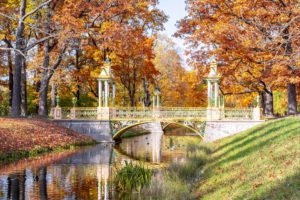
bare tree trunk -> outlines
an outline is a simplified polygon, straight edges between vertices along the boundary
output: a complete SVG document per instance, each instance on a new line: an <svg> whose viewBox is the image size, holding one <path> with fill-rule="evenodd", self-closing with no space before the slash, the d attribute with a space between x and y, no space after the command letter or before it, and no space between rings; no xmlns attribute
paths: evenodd
<svg viewBox="0 0 300 200"><path fill-rule="evenodd" d="M20 108L21 98L21 74L23 62L24 57L18 52L16 52L15 59L15 66L13 80L13 91L12 106L11 115L15 117L20 116L21 112ZM20 11L20 18L18 24L16 36L16 49L22 52L24 52L24 31L25 27L24 23L23 18L25 15L26 10L27 2L26 0L22 0L21 2Z"/></svg>
<svg viewBox="0 0 300 200"><path fill-rule="evenodd" d="M8 71L9 85L8 83L9 87L9 105L10 109L9 109L11 112L12 100L13 84L13 67L12 58L11 51L7 51L8 65Z"/></svg>
<svg viewBox="0 0 300 200"><path fill-rule="evenodd" d="M297 96L296 85L294 84L288 83L287 87L288 99L288 110L287 114L289 115L293 115L297 114Z"/></svg>
<svg viewBox="0 0 300 200"><path fill-rule="evenodd" d="M39 81L41 80L37 80L35 84L35 89L36 93L39 93L40 89L41 82ZM37 102L36 107L36 112L37 114L39 109L39 105ZM38 75L35 75L35 79L36 77ZM40 72L35 72L38 73Z"/></svg>
<svg viewBox="0 0 300 200"><path fill-rule="evenodd" d="M260 106L263 110L263 113L265 113L266 107L265 100L266 96L265 98L265 92L260 92L260 98L261 102L260 100Z"/></svg>
<svg viewBox="0 0 300 200"><path fill-rule="evenodd" d="M47 115L48 117L47 97L48 89L48 70L50 63L50 41L49 39L44 42L44 60L42 72L42 76L40 81L39 100L39 104L38 115L46 117ZM47 8L46 21L45 27L48 34L50 33L50 25L51 17L50 8L48 4Z"/></svg>
<svg viewBox="0 0 300 200"><path fill-rule="evenodd" d="M296 85L291 83L288 83L287 86L288 104L287 114L289 115L293 115L297 114L297 98ZM288 26L283 30L284 36L283 34L283 38L286 42L281 46L285 49L285 55L290 56L291 56L293 52L293 48L290 36L289 26ZM289 70L293 71L293 68L289 66L288 65Z"/></svg>
<svg viewBox="0 0 300 200"><path fill-rule="evenodd" d="M149 107L151 104L151 96L149 90L149 84L147 80L145 79L143 79L143 83L144 93L145 96L143 102L144 100L144 103L145 107Z"/></svg>
<svg viewBox="0 0 300 200"><path fill-rule="evenodd" d="M273 99L273 93L271 92L265 92L265 116L270 117L274 117Z"/></svg>
<svg viewBox="0 0 300 200"><path fill-rule="evenodd" d="M40 82L39 101L39 107L38 114L41 116L46 116L48 115L47 102L48 84L48 69L50 61L49 48L49 41L48 39L45 43L44 52L44 62L43 66L42 77Z"/></svg>
<svg viewBox="0 0 300 200"><path fill-rule="evenodd" d="M26 116L27 114L27 79L26 70L27 66L26 68L26 62L24 58L23 61L21 76L21 116Z"/></svg>

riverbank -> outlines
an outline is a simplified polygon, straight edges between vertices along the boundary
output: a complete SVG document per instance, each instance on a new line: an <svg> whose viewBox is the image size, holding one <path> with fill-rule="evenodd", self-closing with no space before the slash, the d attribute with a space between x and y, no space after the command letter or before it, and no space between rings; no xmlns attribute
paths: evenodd
<svg viewBox="0 0 300 200"><path fill-rule="evenodd" d="M293 117L269 122L234 136L226 138L212 144L213 150L208 162L204 167L204 174L196 189L198 198L205 199L297 199L300 195L300 136L300 117Z"/></svg>
<svg viewBox="0 0 300 200"><path fill-rule="evenodd" d="M55 151L60 151L65 149L69 149L73 148L77 146L82 146L91 144L95 144L95 141L88 137L79 134L66 128L58 126L50 121L38 119L24 119L4 118L0 118L0 164L2 164L13 161L25 158L32 157L42 154Z"/></svg>

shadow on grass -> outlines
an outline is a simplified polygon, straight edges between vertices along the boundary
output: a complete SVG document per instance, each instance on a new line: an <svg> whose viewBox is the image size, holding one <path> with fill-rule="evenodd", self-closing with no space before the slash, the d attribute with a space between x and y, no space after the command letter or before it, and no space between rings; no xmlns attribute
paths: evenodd
<svg viewBox="0 0 300 200"><path fill-rule="evenodd" d="M267 153L266 148L271 147L270 145L275 144L279 144L282 140L286 143L295 136L299 135L300 124L299 119L290 119L292 120L287 122L280 120L260 126L244 133L240 136L234 138L218 148L214 153L218 154L217 150L218 151L222 150L225 152L218 152L222 155L216 155L210 160L210 164L206 170L204 179L209 179L216 172L221 169L223 164L228 164L228 169L226 166L226 170L231 170L237 168L233 165L241 165L243 162L243 158L245 158L249 155L262 156L269 156ZM295 199L299 197L300 187L299 180L300 182L299 171L298 173L291 177L287 178L285 182L279 182L278 186L277 186L262 194L261 198L259 196L255 199ZM217 183L215 183L209 191L205 191L205 194L212 193L233 181L232 177L228 177L228 179ZM251 196L256 194L246 193L248 194L240 194L245 196L242 198L238 199L247 199ZM264 149L265 155L260 155L260 151ZM226 171L222 171L222 173L226 173ZM205 184L205 180L204 180L202 184ZM279 198L272 198L277 196ZM199 195L205 195L204 193ZM298 193L295 195L294 193Z"/></svg>
<svg viewBox="0 0 300 200"><path fill-rule="evenodd" d="M282 137L288 137L291 135L296 134L299 129L299 127L298 127L291 129L286 132L282 132L282 133L269 138L268 139L256 144L257 145L250 146L250 147L238 152L235 154L225 159L219 161L215 163L211 166L211 169L221 166L222 164L231 162L237 160L263 148L263 147L271 144L278 139Z"/></svg>
<svg viewBox="0 0 300 200"><path fill-rule="evenodd" d="M293 175L288 177L277 185L273 187L261 194L259 194L254 198L261 199L265 199L280 200L284 199L293 200L298 200L300 196L300 169L299 169L296 171L298 172ZM247 199L249 198L249 194L245 194L242 198L237 198L240 199Z"/></svg>
<svg viewBox="0 0 300 200"><path fill-rule="evenodd" d="M269 127L267 127L263 129L260 130L263 132L258 133L257 130L252 130L251 133L250 131L246 140L245 138L239 142L242 142L233 146L217 157L215 158L218 159L226 155L232 151L243 147L254 142L262 139L269 136L271 134L276 134L277 136L278 132L280 135L280 129L284 128L282 126L282 124L277 125L272 127L270 123ZM289 127L300 122L296 121L294 121L296 122L289 123ZM289 131L291 130L286 130ZM282 132L284 132L283 130ZM237 143L236 141L235 143ZM253 137L250 137L251 136Z"/></svg>
<svg viewBox="0 0 300 200"><path fill-rule="evenodd" d="M235 136L231 136L231 137L235 137L235 139L231 140L223 145L219 146L214 152L215 153L219 151L220 151L228 146L230 146L247 138L251 136L253 132L258 132L264 129L265 129L265 124L261 125L255 128L250 131L249 130L249 134L244 134L240 136L236 135Z"/></svg>
<svg viewBox="0 0 300 200"><path fill-rule="evenodd" d="M284 120L277 120L272 122L263 124L254 128L239 136L238 135L232 136L236 138L235 139L231 140L223 145L218 147L214 152L215 153L222 150L223 149L229 146L235 145L234 144L242 141L247 139L248 138L253 136L262 131L267 132L269 128L268 126L272 126L272 129L279 128L283 127L279 124L280 125L276 125ZM261 134L257 135L260 136ZM257 137L256 135L255 137Z"/></svg>

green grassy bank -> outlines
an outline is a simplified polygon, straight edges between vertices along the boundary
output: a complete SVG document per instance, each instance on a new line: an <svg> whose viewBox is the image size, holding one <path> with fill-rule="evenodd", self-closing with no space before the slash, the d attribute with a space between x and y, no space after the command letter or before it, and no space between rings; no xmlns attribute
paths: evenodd
<svg viewBox="0 0 300 200"><path fill-rule="evenodd" d="M204 168L204 175L196 187L196 197L203 199L299 199L300 195L300 117L295 117L272 121L231 137L219 141L212 144L213 150L208 162Z"/></svg>

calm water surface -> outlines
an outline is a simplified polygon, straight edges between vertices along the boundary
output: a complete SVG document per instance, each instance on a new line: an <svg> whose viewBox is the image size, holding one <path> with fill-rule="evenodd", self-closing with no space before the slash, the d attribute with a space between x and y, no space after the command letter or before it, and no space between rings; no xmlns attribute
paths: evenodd
<svg viewBox="0 0 300 200"><path fill-rule="evenodd" d="M189 140L200 139L192 136L158 136L154 134L145 135L122 140L122 142L116 146L108 144L100 144L95 146L82 148L78 150L58 153L54 153L31 160L21 161L0 167L0 199L119 199L118 194L114 189L112 180L117 166L123 165L125 161L142 162L146 165L155 169L155 174L159 174L161 166L167 165L173 162L184 162L186 157L186 145Z"/></svg>

